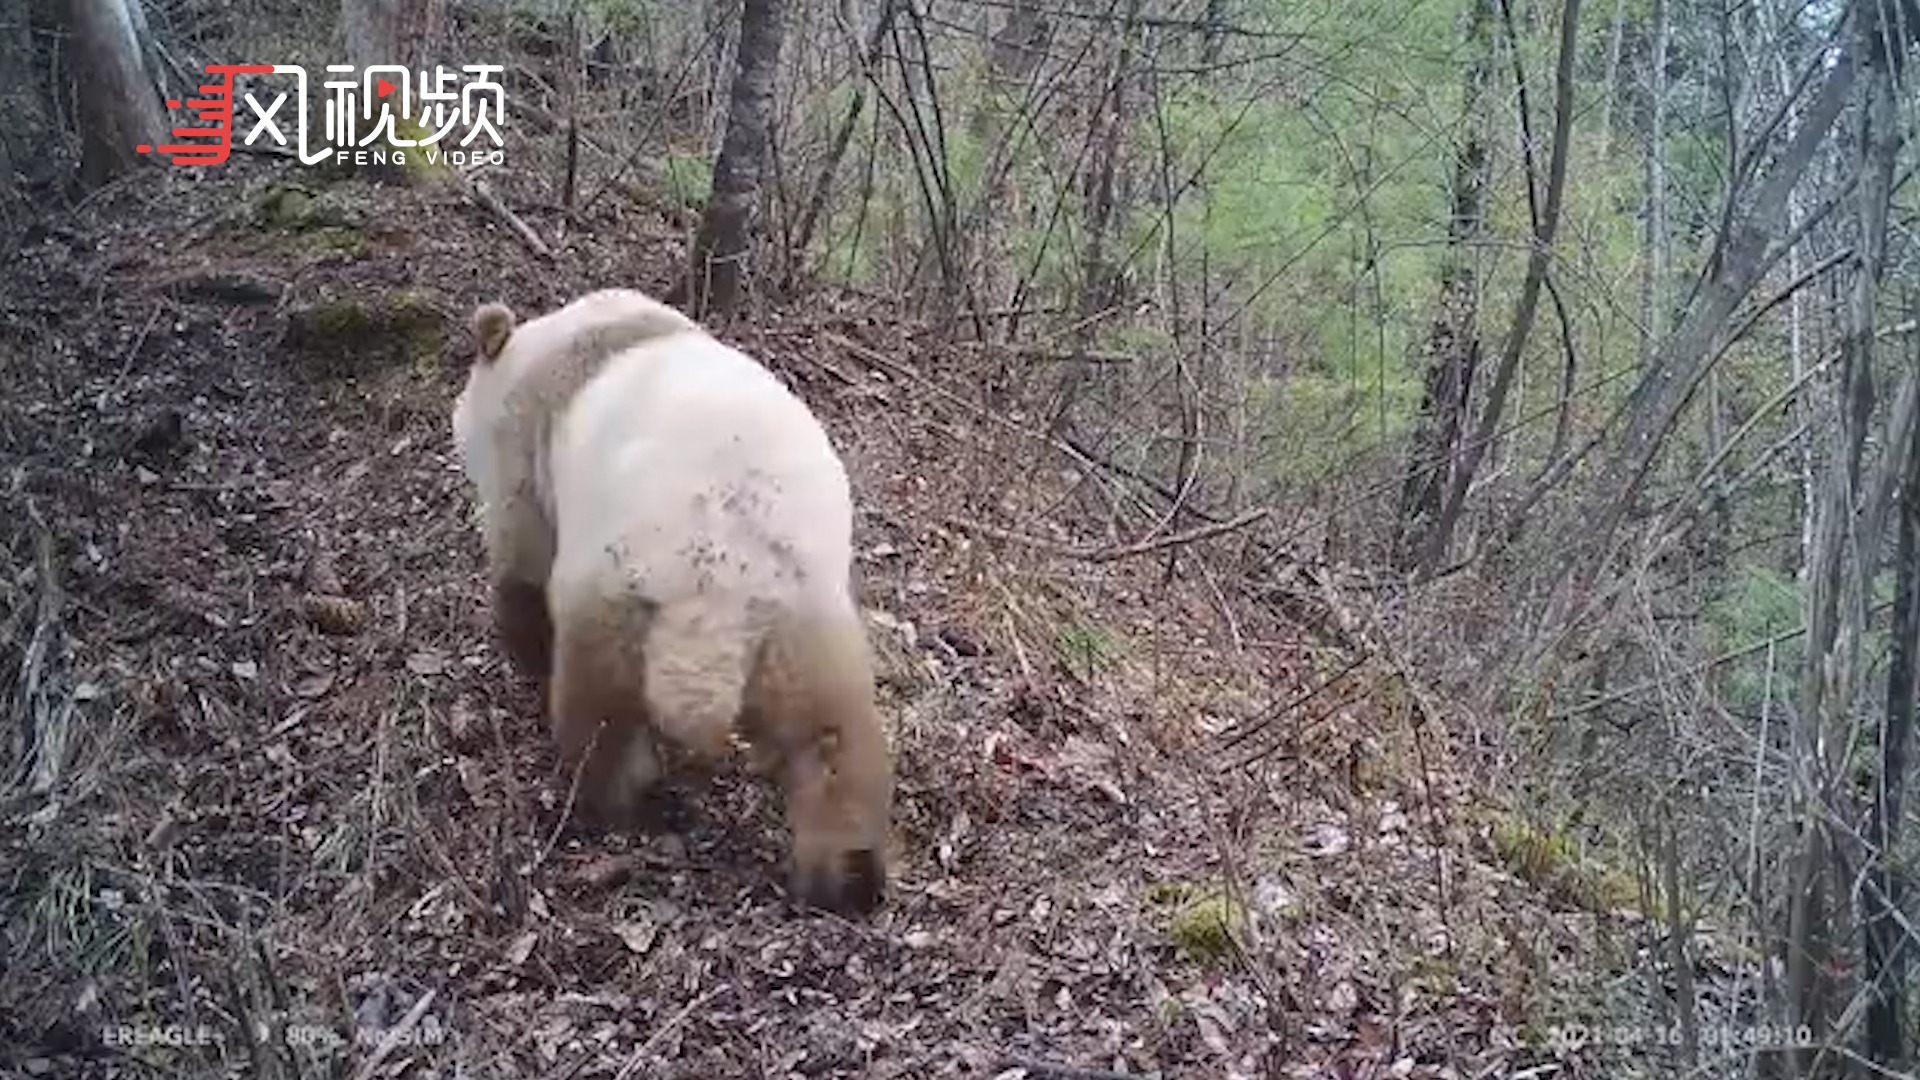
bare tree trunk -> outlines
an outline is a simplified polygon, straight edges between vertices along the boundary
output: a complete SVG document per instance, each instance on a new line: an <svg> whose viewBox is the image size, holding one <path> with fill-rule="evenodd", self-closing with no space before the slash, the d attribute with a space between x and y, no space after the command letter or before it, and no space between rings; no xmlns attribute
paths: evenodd
<svg viewBox="0 0 1920 1080"><path fill-rule="evenodd" d="M1650 108L1649 134L1644 163L1645 198L1647 206L1641 288L1641 318L1645 331L1641 352L1642 368L1652 362L1665 331L1667 317L1668 245L1666 180L1667 66L1670 19L1668 0L1653 0L1653 29L1647 67Z"/></svg>
<svg viewBox="0 0 1920 1080"><path fill-rule="evenodd" d="M338 28L346 59L358 70L375 65L398 65L415 71L429 66L432 43L440 32L444 16L445 0L340 0ZM404 181L409 174L396 159L377 160L355 167L361 172L384 181ZM402 120L419 120L420 104L414 103L412 117L395 116L395 131L400 133Z"/></svg>
<svg viewBox="0 0 1920 1080"><path fill-rule="evenodd" d="M1861 896L1865 973L1872 995L1867 1014L1865 1057L1896 1069L1916 1064L1913 1048L1903 1037L1906 970L1916 950L1900 921L1906 895L1905 877L1893 864L1900 837L1908 753L1920 698L1920 416L1913 416L1908 423L1905 476L1902 485L1895 568L1895 589L1885 713L1880 738L1879 772L1873 794L1868 832L1869 863ZM1920 412L1920 397L1911 411Z"/></svg>
<svg viewBox="0 0 1920 1080"><path fill-rule="evenodd" d="M1800 714L1808 728L1810 791L1803 793L1801 845L1789 915L1787 990L1792 1025L1816 1031L1827 1031L1831 988L1824 968L1836 935L1830 924L1846 911L1844 901L1836 906L1824 884L1836 877L1828 865L1837 856L1828 824L1828 808L1838 806L1844 777L1843 750L1853 737L1850 727L1859 695L1860 650L1867 633L1867 609L1882 545L1878 528L1863 528L1879 514L1865 513L1863 471L1873 400L1871 377L1894 167L1900 150L1900 129L1892 75L1883 64L1866 66L1855 148L1857 169L1855 257L1848 298L1846 336L1841 345L1823 482L1814 507L1814 537L1804 590L1806 650L1800 688ZM1802 1051L1793 1063L1798 1074L1811 1068L1811 1053Z"/></svg>
<svg viewBox="0 0 1920 1080"><path fill-rule="evenodd" d="M1570 580L1574 587L1560 594L1563 603L1585 593L1606 561L1612 537L1637 500L1665 440L1718 356L1717 346L1736 307L1784 253L1773 246L1797 183L1813 162L1844 109L1860 71L1860 46L1850 42L1821 72L1818 87L1783 149L1770 158L1770 171L1759 175L1744 213L1733 210L1690 307L1632 391L1623 412L1627 420L1610 436L1587 501L1563 521L1555 542L1560 585ZM1904 22L1895 37L1895 47L1905 50L1914 39L1914 25ZM1730 186L1730 198L1742 195L1743 183ZM1748 155L1755 159L1762 147L1750 144Z"/></svg>
<svg viewBox="0 0 1920 1080"><path fill-rule="evenodd" d="M1537 312L1539 296L1548 273L1563 200L1570 147L1580 0L1567 0L1561 12L1561 35L1556 77L1555 129L1543 202L1535 218L1533 241L1513 323L1505 339L1500 362L1473 435L1463 449L1462 458L1451 479L1435 523L1422 546L1420 562L1428 573L1440 567L1462 512L1467 491L1481 459L1495 436ZM1500 0L1510 39L1515 38L1509 0ZM1515 55L1516 72L1521 60Z"/></svg>
<svg viewBox="0 0 1920 1080"><path fill-rule="evenodd" d="M43 150L54 133L46 92L48 73L38 60L32 38L32 0L7 0L0 4L0 114L9 118L0 132L0 227L0 243L6 243L20 220L15 216L32 203L32 189L56 178L55 159Z"/></svg>
<svg viewBox="0 0 1920 1080"><path fill-rule="evenodd" d="M786 0L744 0L725 133L713 170L712 191L696 236L688 274L667 298L697 318L733 311L739 304L747 276L744 264L749 255L754 211L759 198L768 151L774 84L784 34Z"/></svg>
<svg viewBox="0 0 1920 1080"><path fill-rule="evenodd" d="M73 69L86 75L76 80L78 124L82 141L81 184L88 189L99 186L152 158L138 150L143 145L152 150L160 140L164 129L158 94L143 63L144 42L138 38L129 5L138 0L67 0Z"/></svg>
<svg viewBox="0 0 1920 1080"><path fill-rule="evenodd" d="M444 15L445 0L341 0L339 24L347 61L358 68L374 65L400 65L417 69L427 57L431 41L439 33Z"/></svg>
<svg viewBox="0 0 1920 1080"><path fill-rule="evenodd" d="M1486 142L1484 104L1493 64L1492 29L1495 0L1474 0L1468 10L1464 37L1472 60L1463 87L1458 144L1452 168L1452 201L1447 248L1442 268L1438 309L1428 334L1423 398L1411 437L1398 517L1397 559L1402 567L1409 567L1420 551L1452 477L1468 415L1472 384L1482 352L1478 323L1479 285L1476 246L1483 236L1491 159Z"/></svg>

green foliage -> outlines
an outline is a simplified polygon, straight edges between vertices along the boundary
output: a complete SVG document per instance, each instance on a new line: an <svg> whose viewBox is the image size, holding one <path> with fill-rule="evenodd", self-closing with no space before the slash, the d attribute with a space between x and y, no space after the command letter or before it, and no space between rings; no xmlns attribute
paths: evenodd
<svg viewBox="0 0 1920 1080"><path fill-rule="evenodd" d="M1703 646L1714 655L1728 654L1792 631L1801 625L1803 612L1800 585L1790 575L1765 566L1745 565L1734 569L1718 593L1710 599L1703 613ZM1783 695L1792 695L1793 672L1797 671L1805 644L1798 636L1780 641L1770 659L1764 650L1725 667L1721 677L1720 694L1730 706L1744 713L1757 713L1768 698L1769 662L1772 669L1772 697L1777 703Z"/></svg>
<svg viewBox="0 0 1920 1080"><path fill-rule="evenodd" d="M1056 631L1055 648L1059 660L1073 677L1083 682L1089 682L1107 669L1123 655L1123 644L1111 631L1094 623L1081 620L1073 620L1062 624Z"/></svg>
<svg viewBox="0 0 1920 1080"><path fill-rule="evenodd" d="M706 156L682 153L668 153L664 160L664 179L668 197L680 206L696 211L704 211L712 186L712 160Z"/></svg>

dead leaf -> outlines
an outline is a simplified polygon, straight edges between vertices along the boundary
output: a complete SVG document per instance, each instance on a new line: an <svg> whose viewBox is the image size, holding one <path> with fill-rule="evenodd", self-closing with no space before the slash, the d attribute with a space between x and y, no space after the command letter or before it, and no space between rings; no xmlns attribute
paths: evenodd
<svg viewBox="0 0 1920 1080"><path fill-rule="evenodd" d="M1350 1013L1358 1006L1358 993L1353 983L1344 981L1338 983L1329 991L1327 999L1327 1008L1331 1011L1342 1014Z"/></svg>
<svg viewBox="0 0 1920 1080"><path fill-rule="evenodd" d="M615 933L629 950L638 955L644 955L650 951L658 935L658 926L650 922L628 922L615 923L613 928Z"/></svg>
<svg viewBox="0 0 1920 1080"><path fill-rule="evenodd" d="M507 951L506 958L510 966L517 967L523 965L530 956L537 943L538 937L537 931L529 930L516 939Z"/></svg>
<svg viewBox="0 0 1920 1080"><path fill-rule="evenodd" d="M230 666L230 671L235 677L245 680L257 679L259 671L257 662L250 660L235 661Z"/></svg>
<svg viewBox="0 0 1920 1080"><path fill-rule="evenodd" d="M447 668L447 662L444 656L436 651L422 651L411 654L406 661L406 667L416 675L433 676L444 674Z"/></svg>
<svg viewBox="0 0 1920 1080"><path fill-rule="evenodd" d="M596 890L610 889L618 886L630 878L638 865L638 859L631 855L608 855L596 859L577 871L576 878L581 884Z"/></svg>
<svg viewBox="0 0 1920 1080"><path fill-rule="evenodd" d="M971 831L971 821L966 811L962 809L957 812L951 822L945 836L941 839L937 848L937 857L941 867L951 873L957 863L961 845Z"/></svg>
<svg viewBox="0 0 1920 1080"><path fill-rule="evenodd" d="M485 725L472 707L463 700L454 703L447 717L446 732L450 743L455 749L468 750L479 744L486 732Z"/></svg>
<svg viewBox="0 0 1920 1080"><path fill-rule="evenodd" d="M1308 853L1320 856L1331 856L1345 853L1350 846L1350 838L1344 826L1331 822L1322 822L1310 828L1305 838L1305 846Z"/></svg>
<svg viewBox="0 0 1920 1080"><path fill-rule="evenodd" d="M334 673L327 672L307 676L297 681L293 689L297 697L308 699L316 699L325 695L333 686L335 679Z"/></svg>

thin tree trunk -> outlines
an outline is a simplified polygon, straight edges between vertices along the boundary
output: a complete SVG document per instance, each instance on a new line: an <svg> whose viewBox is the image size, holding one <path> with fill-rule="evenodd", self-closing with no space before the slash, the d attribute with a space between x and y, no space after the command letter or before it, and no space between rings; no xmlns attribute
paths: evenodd
<svg viewBox="0 0 1920 1080"><path fill-rule="evenodd" d="M1410 443L1398 517L1397 559L1403 568L1411 565L1424 543L1426 531L1437 516L1460 450L1460 437L1467 421L1472 383L1482 351L1478 324L1479 286L1476 246L1483 236L1491 160L1486 143L1484 100L1492 75L1493 54L1492 35L1494 0L1473 0L1468 10L1464 38L1472 58L1463 87L1459 128L1461 134L1452 169L1452 205L1436 315L1428 333L1423 397Z"/></svg>
<svg viewBox="0 0 1920 1080"><path fill-rule="evenodd" d="M1920 429L1920 416L1911 417L1908 426L1905 476L1902 485L1895 566L1895 590L1884 720L1880 736L1879 774L1874 788L1868 832L1870 860L1861 899L1866 978L1873 991L1866 1022L1865 1057L1895 1069L1916 1064L1913 1048L1903 1036L1906 1001L1906 971L1915 950L1898 917L1904 909L1906 882L1893 863L1900 839L1908 756L1920 694Z"/></svg>
<svg viewBox="0 0 1920 1080"><path fill-rule="evenodd" d="M76 80L77 113L82 145L80 179L83 187L95 188L149 160L164 131L159 97L143 61L144 42L139 39L128 5L138 0L68 0L67 13L72 40L71 51L73 70L85 74Z"/></svg>
<svg viewBox="0 0 1920 1080"><path fill-rule="evenodd" d="M1647 206L1641 288L1641 314L1645 335L1642 340L1641 361L1643 369L1652 362L1664 333L1667 316L1668 246L1666 181L1667 59L1670 25L1668 0L1654 0L1652 16L1653 26L1647 68L1651 115L1644 165L1645 198Z"/></svg>
<svg viewBox="0 0 1920 1080"><path fill-rule="evenodd" d="M987 148L979 189L960 234L966 250L965 263L972 268L983 294L996 297L1009 291L1006 266L1014 261L1005 249L1009 223L1020 219L1023 193L1012 168L1020 140L1016 108L1031 87L1034 74L1045 58L1053 27L1040 10L1039 0L1014 0L999 30L990 34L986 46L988 80L984 92L980 94L970 123L976 145ZM1018 315L1005 320L999 331L1004 340L1014 340L1021 329Z"/></svg>
<svg viewBox="0 0 1920 1080"><path fill-rule="evenodd" d="M1454 474L1431 533L1425 538L1420 563L1428 573L1438 568L1445 555L1462 511L1467 490L1504 414L1505 400L1517 373L1538 308L1538 300L1550 264L1563 199L1570 146L1580 0L1567 0L1561 13L1561 36L1556 78L1555 128L1543 206L1535 225L1533 241L1514 321L1504 342L1501 360L1472 438L1463 448L1461 461ZM1500 0L1510 39L1515 37L1509 0Z"/></svg>
<svg viewBox="0 0 1920 1080"><path fill-rule="evenodd" d="M1625 0L1615 0L1601 101L1601 114L1599 123L1600 139L1600 160L1607 160L1610 152L1613 126L1613 112L1619 88L1618 74L1623 45L1625 22Z"/></svg>
<svg viewBox="0 0 1920 1080"><path fill-rule="evenodd" d="M760 193L767 156L774 84L784 33L786 0L744 0L725 132L713 171L712 192L696 236L688 274L668 297L697 318L736 310L745 287L754 213Z"/></svg>
<svg viewBox="0 0 1920 1080"><path fill-rule="evenodd" d="M1692 1069L1698 1060L1699 1042L1693 964L1686 945L1693 939L1693 926L1682 903L1681 857L1678 835L1674 827L1672 804L1662 799L1659 833L1663 841L1662 880L1667 928L1668 961L1675 984L1674 997L1680 1038L1679 1049L1683 1071Z"/></svg>
<svg viewBox="0 0 1920 1080"><path fill-rule="evenodd" d="M1227 28L1226 0L1207 0L1204 16L1204 33L1202 59L1203 66L1210 69L1218 65L1222 57Z"/></svg>
<svg viewBox="0 0 1920 1080"><path fill-rule="evenodd" d="M1827 808L1837 804L1843 780L1841 762L1858 696L1861 645L1866 635L1869 594L1879 560L1881 536L1862 530L1863 468L1873 401L1871 375L1893 173L1900 147L1900 132L1892 76L1882 65L1867 67L1856 136L1856 253L1847 305L1847 325L1835 380L1831 446L1815 507L1814 541L1805 584L1806 650L1800 690L1802 716L1814 754L1809 771L1814 790L1803 794L1802 838L1790 911L1787 974L1788 1007L1793 1026L1827 1031L1831 988L1824 971L1833 940L1834 903L1826 886L1833 852L1827 824ZM1802 1074L1812 1066L1810 1052L1794 1054L1794 1071Z"/></svg>

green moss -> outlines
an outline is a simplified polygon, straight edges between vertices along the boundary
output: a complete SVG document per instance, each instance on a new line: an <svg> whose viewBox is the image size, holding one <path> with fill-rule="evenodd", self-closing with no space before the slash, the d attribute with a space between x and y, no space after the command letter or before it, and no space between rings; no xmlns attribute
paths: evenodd
<svg viewBox="0 0 1920 1080"><path fill-rule="evenodd" d="M328 255L337 255L349 260L358 260L366 257L369 252L368 239L355 230L337 228L317 229L306 235L306 246L309 250Z"/></svg>
<svg viewBox="0 0 1920 1080"><path fill-rule="evenodd" d="M1148 887L1146 897L1153 906L1172 909L1165 924L1166 937L1182 955L1204 963L1217 963L1231 956L1246 927L1247 915L1244 906L1221 890L1179 882L1161 882Z"/></svg>
<svg viewBox="0 0 1920 1080"><path fill-rule="evenodd" d="M255 189L240 208L228 216L224 224L225 231L242 237L249 243L264 246L280 257L315 256L356 260L369 255L369 244L365 231L366 216L363 209L344 193L293 183L271 183Z"/></svg>
<svg viewBox="0 0 1920 1080"><path fill-rule="evenodd" d="M446 347L447 321L420 293L404 292L362 299L329 299L291 311L283 344L306 371L324 377L346 377L421 364L437 358Z"/></svg>
<svg viewBox="0 0 1920 1080"><path fill-rule="evenodd" d="M292 231L307 227L316 194L311 189L292 184L276 184L268 187L257 196L256 207L261 224L275 230Z"/></svg>
<svg viewBox="0 0 1920 1080"><path fill-rule="evenodd" d="M419 186L444 186L452 183L451 166L437 149L431 156L426 147L415 146L402 148L405 158L403 172L408 183ZM416 142L431 135L433 130L416 118L397 118L394 127L398 137Z"/></svg>
<svg viewBox="0 0 1920 1080"><path fill-rule="evenodd" d="M1496 855L1512 874L1546 893L1554 902L1598 913L1638 907L1638 890L1628 875L1580 854L1570 838L1560 833L1544 831L1517 817L1501 813L1492 820L1491 838Z"/></svg>

